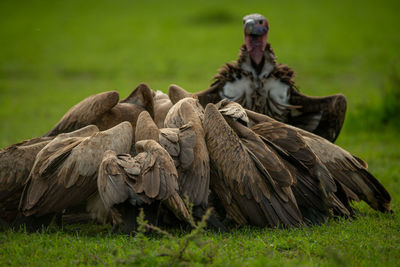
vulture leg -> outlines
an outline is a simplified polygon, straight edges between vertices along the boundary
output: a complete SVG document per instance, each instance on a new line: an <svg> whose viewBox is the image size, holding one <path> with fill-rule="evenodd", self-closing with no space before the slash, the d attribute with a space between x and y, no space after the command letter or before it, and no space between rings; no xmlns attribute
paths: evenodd
<svg viewBox="0 0 400 267"><path fill-rule="evenodd" d="M150 225L158 226L158 221L160 210L160 203L159 201L155 201L154 203L148 205L144 205L143 207L143 211L145 216L145 220L147 220Z"/></svg>
<svg viewBox="0 0 400 267"><path fill-rule="evenodd" d="M9 224L4 220L0 218L0 231L3 231L9 228Z"/></svg>
<svg viewBox="0 0 400 267"><path fill-rule="evenodd" d="M137 216L139 215L140 209L143 209L145 220L151 225L158 226L158 219L160 211L160 203L161 202L157 201L153 203L146 206L146 204L140 207L134 206L127 202L120 204L116 207L122 215L123 220L125 225L124 232L127 234L134 235L134 232L137 231L138 226L137 221ZM150 230L146 232L151 232Z"/></svg>
<svg viewBox="0 0 400 267"><path fill-rule="evenodd" d="M116 205L116 209L121 213L124 224L124 232L129 235L134 235L134 233L137 229L137 223L136 219L139 214L139 209L136 207L127 202L125 202L118 205Z"/></svg>
<svg viewBox="0 0 400 267"><path fill-rule="evenodd" d="M188 226L188 224L177 218L172 211L171 211L164 206L162 206L160 210L159 218L159 222L163 227L174 228L186 229Z"/></svg>
<svg viewBox="0 0 400 267"><path fill-rule="evenodd" d="M62 219L62 225L75 224L79 224L77 223L83 224L88 223L93 220L90 214L81 212L82 213L63 214Z"/></svg>
<svg viewBox="0 0 400 267"><path fill-rule="evenodd" d="M340 132L344 122L347 105L346 98L341 94L337 94L332 96L322 97L310 97L293 90L291 98L291 104L301 106L303 107L297 110L301 113L298 115L293 113L288 123L297 127L307 130L328 140L334 143Z"/></svg>
<svg viewBox="0 0 400 267"><path fill-rule="evenodd" d="M211 229L217 232L227 232L227 228L224 225L217 217L214 211L212 209L210 216L207 221L207 228L210 229ZM193 206L193 216L196 221L200 221L202 219L206 212L206 209L203 208L199 206L195 206L194 208Z"/></svg>
<svg viewBox="0 0 400 267"><path fill-rule="evenodd" d="M22 227L24 227L26 231L30 233L37 232L43 228L47 228L50 224L55 214L51 213L52 214L47 214L43 216L37 217L33 215L29 216L25 216L21 214L16 218L12 224L12 228L14 229L18 229Z"/></svg>

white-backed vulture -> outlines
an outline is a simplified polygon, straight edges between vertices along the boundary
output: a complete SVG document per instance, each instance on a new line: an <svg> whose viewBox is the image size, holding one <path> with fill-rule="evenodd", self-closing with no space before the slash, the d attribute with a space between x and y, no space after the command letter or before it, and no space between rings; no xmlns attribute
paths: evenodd
<svg viewBox="0 0 400 267"><path fill-rule="evenodd" d="M156 91L154 97L153 96L154 102L154 121L158 127L159 128L164 128L164 121L167 114L170 109L173 105L168 95L160 91Z"/></svg>
<svg viewBox="0 0 400 267"><path fill-rule="evenodd" d="M291 187L302 215L305 222L311 224L316 224L325 222L328 217L335 216L350 216L350 212L340 200L336 197L337 187L335 182L330 173L325 166L298 135L293 131L285 131L281 129L286 125L277 121L276 127L270 127L267 129L260 128L252 129L265 144L270 149L274 151L280 158L284 165L295 179L295 181ZM240 121L245 125L250 122L245 109L237 103L229 101L225 99L217 103L220 113Z"/></svg>
<svg viewBox="0 0 400 267"><path fill-rule="evenodd" d="M247 110L248 117L253 125L252 130L284 148L291 155L306 165L309 157L304 152L311 148L312 153L318 158L318 162L323 164L330 173L338 188L336 195L350 212L351 208L346 202L350 200L358 201L363 200L369 204L374 209L384 212L391 212L390 204L391 198L389 194L380 182L368 171L366 162L350 154L349 152L321 137L298 128L285 124L279 122L267 116ZM313 172L321 172L321 169L314 169ZM303 149L307 146L307 150Z"/></svg>
<svg viewBox="0 0 400 267"><path fill-rule="evenodd" d="M35 230L43 224L46 225L53 215L67 209L84 205L93 194L97 194L97 176L98 168L102 160L105 150L113 150L119 153L126 153L131 150L133 131L130 122L123 122L112 128L84 137L68 137L68 135L58 135L54 140L49 143L38 153L23 192L20 203L19 208L23 216L16 224L25 223L28 230Z"/></svg>
<svg viewBox="0 0 400 267"><path fill-rule="evenodd" d="M139 212L139 208L143 208L146 218L152 224L157 225L158 215L158 208L161 202L180 219L186 221L190 220L189 213L184 202L178 194L178 175L172 159L164 148L162 148L155 140L142 140L135 143L137 154L134 158L128 154L117 154L113 151L106 151L99 169L99 174L97 182L100 196L103 201L105 206L115 214L114 217L121 215L125 224L125 233L131 233L137 229L136 218Z"/></svg>
<svg viewBox="0 0 400 267"><path fill-rule="evenodd" d="M212 169L211 180L211 187L225 208L228 218L232 220L239 226L250 224L260 227L300 227L303 223L301 215L290 187L293 183L294 179L273 151L266 147L262 140L255 135L252 131L231 117L223 117L214 104L207 104L203 124L206 135L206 141L210 157Z"/></svg>
<svg viewBox="0 0 400 267"><path fill-rule="evenodd" d="M147 112L142 112L139 117L137 124L136 135L136 140L152 139L160 143L167 151L173 159L178 172L178 176L179 192L182 198L187 198L193 205L193 215L196 220L201 219L208 207L209 186L210 176L209 158L206 145L204 139L204 134L201 121L196 110L199 101L192 98L187 98L182 101L180 101L171 108L164 123L168 128L158 129ZM226 229L213 213L207 222L209 227L219 231L225 231Z"/></svg>
<svg viewBox="0 0 400 267"><path fill-rule="evenodd" d="M126 98L120 101L118 92L114 91L105 92L90 96L86 98L71 108L50 131L45 134L45 136L53 136L61 133L70 132L91 124L95 125L102 131L111 128L124 121L129 121L135 131L136 122L140 112L147 110L153 117L154 111L154 103L151 89L146 84L142 83Z"/></svg>
<svg viewBox="0 0 400 267"><path fill-rule="evenodd" d="M44 148L47 144L56 137L40 137L21 142L0 150L0 218L10 223L14 220L18 212L18 207L23 190L30 173L31 169L40 150ZM61 134L65 137L82 136L87 136L99 130L96 126L91 125L67 134Z"/></svg>
<svg viewBox="0 0 400 267"><path fill-rule="evenodd" d="M201 206L205 209L207 206L209 180L209 162L208 155L204 142L198 139L204 138L204 134L201 136L197 136L200 131L197 127L201 127L201 123L195 126L193 121L178 127L158 129L148 113L142 112L139 117L137 124L136 135L136 141L151 139L157 141L164 147L174 160L178 173L179 192L184 199L186 195L194 206ZM184 105L190 110L190 106Z"/></svg>
<svg viewBox="0 0 400 267"><path fill-rule="evenodd" d="M37 153L54 138L50 137L41 137L28 140L15 144L0 150L0 218L10 224L15 218L17 214L19 201L27 178L34 163Z"/></svg>

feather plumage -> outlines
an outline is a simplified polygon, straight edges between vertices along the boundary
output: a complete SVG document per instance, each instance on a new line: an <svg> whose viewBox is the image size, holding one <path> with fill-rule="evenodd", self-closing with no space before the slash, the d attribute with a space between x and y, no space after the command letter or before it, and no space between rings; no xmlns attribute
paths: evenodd
<svg viewBox="0 0 400 267"><path fill-rule="evenodd" d="M340 189L340 200L351 213L351 208L345 203L350 200L359 201L360 199L365 201L373 208L383 212L392 210L390 208L391 198L389 194L380 182L365 168L367 165L364 161L352 155L348 152L340 147L319 136L289 125L278 122L267 116L246 110L250 120L257 125L251 128L284 148L294 157L303 164L310 169L311 173L319 178L321 182L328 192L337 192L335 188ZM334 185L330 177L333 177ZM329 174L325 171L328 170Z"/></svg>
<svg viewBox="0 0 400 267"><path fill-rule="evenodd" d="M145 84L141 84L127 97L119 102L119 96L118 92L114 91L105 92L90 96L86 98L71 108L50 131L43 136L54 136L58 134L74 131L82 127L92 124L96 125L101 131L106 130L115 126L124 121L129 121L134 129L140 112L147 110L153 117L154 111L154 103L151 89Z"/></svg>
<svg viewBox="0 0 400 267"><path fill-rule="evenodd" d="M149 205L156 201L164 202L177 217L189 221L189 214L182 199L177 194L178 189L177 176L177 172L171 158L165 150L156 142L152 140L145 140L136 142L136 150L140 153L133 157L128 154L121 154L117 155L114 151L107 151L99 168L99 176L97 182L99 193L107 209L114 210L118 210L121 204L128 203L132 206L132 209L136 209L145 205ZM128 225L135 225L135 222L124 222ZM129 210L121 210L120 208L119 213L129 212ZM129 232L136 229L128 229ZM126 218L126 214L122 215Z"/></svg>
<svg viewBox="0 0 400 267"><path fill-rule="evenodd" d="M244 136L240 137L241 128L238 135L231 127L239 126L232 123L228 124L213 104L207 104L204 122L204 127L206 134L206 140L214 170L217 170L217 175L212 177L212 185L217 184L217 188L212 188L222 200L228 214L238 225L250 224L262 227L268 226L272 227L283 225L288 227L293 226L300 226L302 223L301 215L289 188L281 185L273 179L256 154L246 144ZM292 180L289 173L287 179ZM254 137L250 136L249 141ZM266 149L265 153L270 153Z"/></svg>
<svg viewBox="0 0 400 267"><path fill-rule="evenodd" d="M51 142L44 147L38 154L21 198L20 207L21 212L26 216L34 216L39 217L48 214L60 212L65 209L81 205L87 201L89 197L97 191L96 182L98 166L100 165L103 154L107 149L112 149L121 153L125 153L129 151L132 143L132 125L128 122L124 122L108 130L101 132L95 132L86 136L75 137L64 134L58 136Z"/></svg>
<svg viewBox="0 0 400 267"><path fill-rule="evenodd" d="M245 43L240 49L239 57L236 61L225 64L219 71L210 87L193 95L199 98L201 104L204 106L208 103L216 103L223 99L227 99L237 102L247 109L270 116L277 120L299 127L328 139L333 142L338 137L344 121L347 105L346 98L341 94L324 97L310 97L300 93L297 88L294 81L294 71L286 65L282 64L277 64L275 55L270 44L266 40L267 36L265 32L263 39L257 39L256 35L248 35L245 30ZM260 52L260 62L254 61L254 50L251 49L252 44L247 41L255 37L258 41L265 40L265 45ZM245 19L251 18L246 15Z"/></svg>

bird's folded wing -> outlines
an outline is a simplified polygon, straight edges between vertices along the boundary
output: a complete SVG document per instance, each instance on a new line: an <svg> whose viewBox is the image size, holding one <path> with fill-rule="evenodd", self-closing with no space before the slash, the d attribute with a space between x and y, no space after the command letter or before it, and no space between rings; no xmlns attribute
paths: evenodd
<svg viewBox="0 0 400 267"><path fill-rule="evenodd" d="M119 100L119 96L118 92L114 91L110 91L90 96L86 98L68 110L68 111L57 123L51 130L43 136L54 136L61 133L71 132L87 125L94 124L100 117L102 115L113 108L117 104Z"/></svg>

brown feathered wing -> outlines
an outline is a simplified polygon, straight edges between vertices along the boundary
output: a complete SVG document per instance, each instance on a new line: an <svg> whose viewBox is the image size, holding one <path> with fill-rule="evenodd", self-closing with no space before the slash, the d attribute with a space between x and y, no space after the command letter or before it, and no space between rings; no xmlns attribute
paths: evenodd
<svg viewBox="0 0 400 267"><path fill-rule="evenodd" d="M290 194L286 194L274 180L257 157L242 141L227 123L214 105L210 104L206 108L204 123L204 127L206 134L206 140L213 166L217 171L219 175L215 177L212 177L219 186L215 189L224 191L220 192L216 191L216 194L222 199L228 214L234 220L240 225L247 223L262 227L267 226L274 227L280 225L289 226L300 226L302 223L301 215L296 204ZM235 215L239 212L239 216Z"/></svg>

